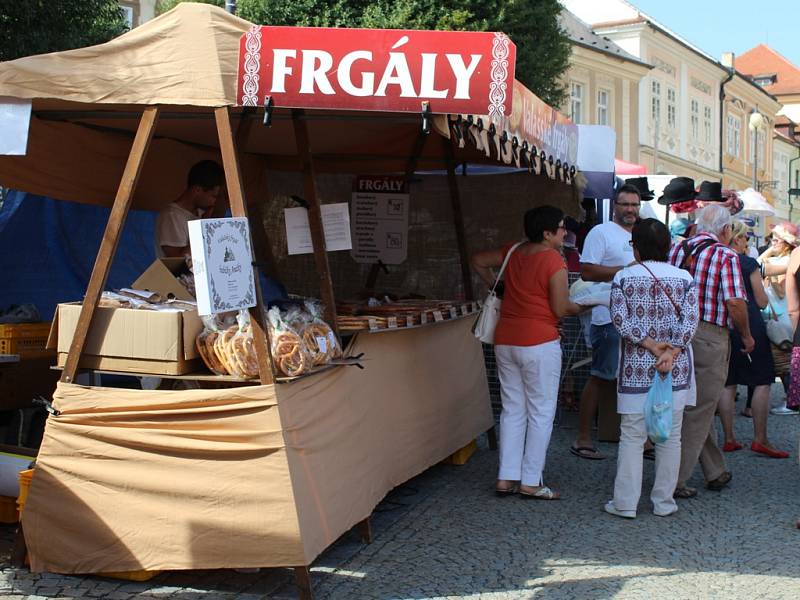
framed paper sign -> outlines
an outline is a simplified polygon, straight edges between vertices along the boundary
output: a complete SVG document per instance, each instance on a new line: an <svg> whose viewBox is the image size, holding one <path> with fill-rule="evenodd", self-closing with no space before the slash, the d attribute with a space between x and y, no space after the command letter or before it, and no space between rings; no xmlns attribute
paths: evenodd
<svg viewBox="0 0 800 600"><path fill-rule="evenodd" d="M252 254L250 240L248 219L244 218L196 219L188 224L198 309L199 315L207 315L256 306L256 297Z"/></svg>

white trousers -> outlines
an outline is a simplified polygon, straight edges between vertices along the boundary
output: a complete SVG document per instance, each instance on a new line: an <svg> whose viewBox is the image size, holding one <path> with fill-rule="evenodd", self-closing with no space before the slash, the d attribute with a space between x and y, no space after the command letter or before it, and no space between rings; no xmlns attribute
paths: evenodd
<svg viewBox="0 0 800 600"><path fill-rule="evenodd" d="M621 433L618 452L617 471L614 487L614 505L617 510L636 512L642 488L643 450L647 435L644 414L621 414ZM655 445L655 479L651 494L654 514L664 516L676 511L678 506L672 496L677 483L681 457L681 430L683 409L673 411L673 422L670 436L666 441Z"/></svg>
<svg viewBox="0 0 800 600"><path fill-rule="evenodd" d="M502 411L500 418L500 438L499 451L500 463L498 479L518 481L527 486L542 486L542 474L551 435L556 408L562 358L560 340L549 342L533 346L519 346L499 345L494 348L501 390Z"/></svg>

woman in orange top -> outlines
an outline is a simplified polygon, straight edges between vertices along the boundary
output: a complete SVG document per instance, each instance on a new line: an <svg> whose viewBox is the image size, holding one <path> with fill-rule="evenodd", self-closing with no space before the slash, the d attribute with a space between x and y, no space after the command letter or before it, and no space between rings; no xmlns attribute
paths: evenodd
<svg viewBox="0 0 800 600"><path fill-rule="evenodd" d="M513 251L504 272L504 291L500 319L495 330L495 353L501 389L502 412L500 419L500 465L496 488L497 495L519 494L524 498L552 500L560 498L559 493L544 485L542 475L554 419L561 368L561 347L557 323L562 316L580 313L584 308L569 300L567 269L560 251L566 233L563 212L555 207L546 205L526 211L524 219L525 234L528 240ZM494 282L493 269L499 268L514 244L509 244L501 248L479 252L472 256L472 267L490 287Z"/></svg>

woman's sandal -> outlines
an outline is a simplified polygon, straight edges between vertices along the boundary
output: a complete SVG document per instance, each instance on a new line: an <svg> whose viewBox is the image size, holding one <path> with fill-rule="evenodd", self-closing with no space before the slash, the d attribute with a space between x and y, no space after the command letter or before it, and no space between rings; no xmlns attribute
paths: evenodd
<svg viewBox="0 0 800 600"><path fill-rule="evenodd" d="M560 500L561 498L560 493L553 490L547 486L543 486L534 493L531 493L520 490L519 495L522 499L547 500Z"/></svg>
<svg viewBox="0 0 800 600"><path fill-rule="evenodd" d="M495 495L499 497L506 497L516 495L519 491L519 486L514 485L508 488L495 488Z"/></svg>

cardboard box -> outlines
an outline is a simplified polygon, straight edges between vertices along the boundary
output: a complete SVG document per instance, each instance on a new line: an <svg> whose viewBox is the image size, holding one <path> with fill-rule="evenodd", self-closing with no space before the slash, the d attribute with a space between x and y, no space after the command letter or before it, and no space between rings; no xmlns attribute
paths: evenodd
<svg viewBox="0 0 800 600"><path fill-rule="evenodd" d="M203 324L195 311L171 312L97 307L79 364L80 368L98 369L133 373L175 375L185 374L202 369L202 363L195 346L195 338L203 330ZM80 303L58 304L47 347L58 350L58 365L64 367L81 309Z"/></svg>
<svg viewBox="0 0 800 600"><path fill-rule="evenodd" d="M136 281L130 286L134 289L148 290L160 293L164 297L171 293L179 300L196 300L174 275L183 269L186 260L181 257L156 259Z"/></svg>

